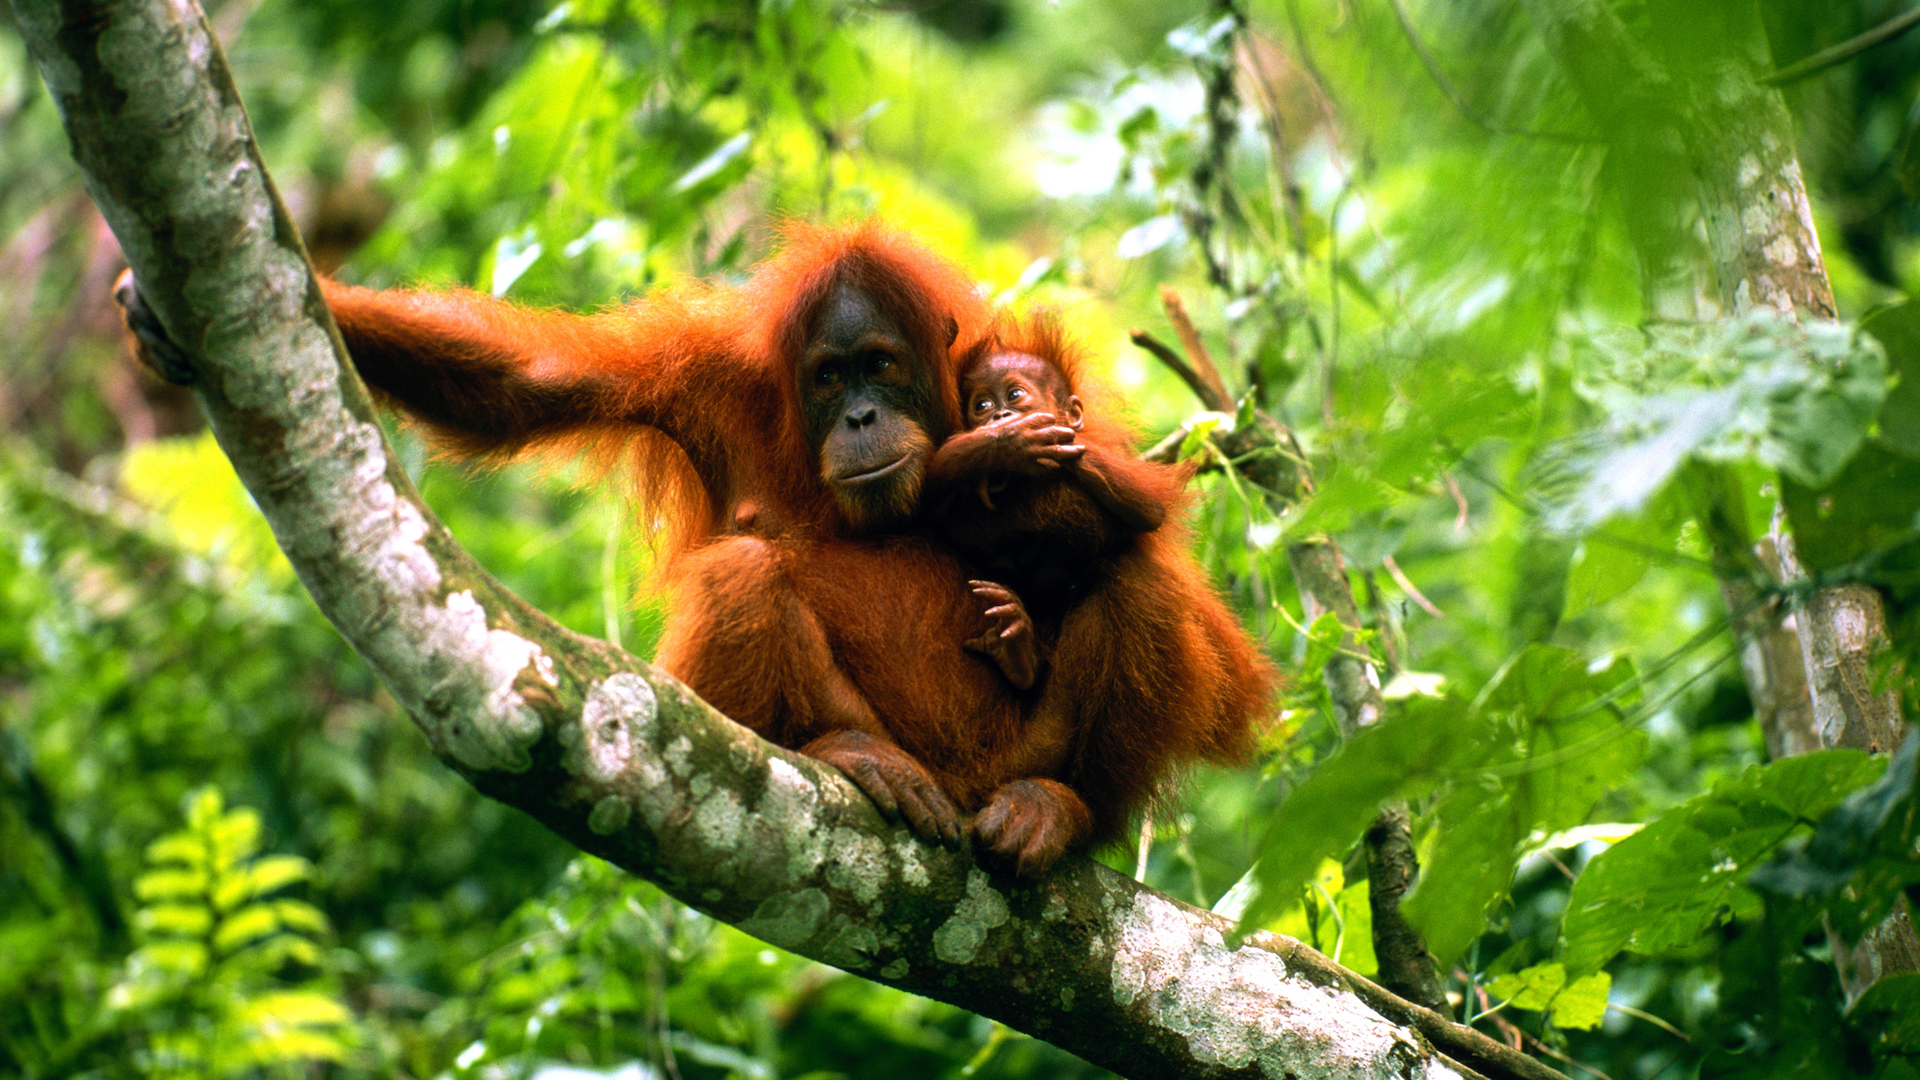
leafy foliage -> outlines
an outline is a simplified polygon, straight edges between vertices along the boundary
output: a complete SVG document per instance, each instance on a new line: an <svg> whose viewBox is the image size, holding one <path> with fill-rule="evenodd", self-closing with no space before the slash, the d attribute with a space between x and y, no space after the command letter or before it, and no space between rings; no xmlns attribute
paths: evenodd
<svg viewBox="0 0 1920 1080"><path fill-rule="evenodd" d="M1756 310L1736 319L1682 326L1602 327L1568 338L1575 355L1576 391L1607 420L1577 436L1572 447L1559 448L1559 475L1540 482L1549 502L1542 515L1551 528L1576 533L1638 510L1688 462L1752 462L1781 472L1795 482L1817 489L1832 481L1860 448L1887 392L1887 364L1875 341L1835 322L1795 323L1775 313Z"/></svg>
<svg viewBox="0 0 1920 1080"><path fill-rule="evenodd" d="M1767 764L1714 571L1781 508L1807 579L1780 582L1742 560L1731 573L1787 612L1819 584L1869 584L1889 601L1884 684L1908 698L1920 634L1920 438L1920 227L1910 195L1920 38L1900 38L1786 90L1841 322L1672 316L1668 283L1642 276L1649 229L1693 240L1699 224L1644 199L1651 163L1607 142L1525 5L956 0L940 5L485 0L404 5L298 0L218 12L242 94L317 258L350 281L462 283L532 303L609 304L670 276L732 274L766 249L768 216L882 213L965 261L1001 299L1061 304L1148 437L1187 425L1186 453L1219 464L1205 437L1270 416L1291 426L1315 475L1311 495L1287 507L1230 472L1195 480L1195 550L1293 675L1259 769L1201 772L1139 849L1102 856L1171 893L1295 935L1368 971L1371 885L1355 844L1382 805L1408 803L1424 873L1404 909L1443 959L1461 1018L1627 1080L1679 1075L1914 1075L1920 979L1884 978L1848 1008L1833 961L1915 885L1911 762L1835 751ZM10 28L0 26L0 306L15 327L0 415L18 435L0 471L0 1072L31 1077L320 1068L334 1075L519 1076L566 1068L632 1075L1093 1075L1040 1042L765 948L588 859L449 776L297 590L188 403L127 370L105 296L115 257L74 182L55 114ZM571 627L647 652L660 627L644 543L650 516L592 478L452 469L399 433L402 452L436 510L496 574ZM1134 326L1165 340L1160 287L1181 296L1240 411L1200 417L1186 388L1126 339ZM1358 635L1301 614L1285 549L1320 534L1338 540L1366 623ZM1760 4L1776 68L1869 28L1885 4ZM1672 24L1721 11L1605 1L1647 56L1683 71L1726 37ZM1382 661L1388 718L1341 743L1321 672L1354 648ZM272 1014L293 1042L250 1043Z"/></svg>
<svg viewBox="0 0 1920 1080"><path fill-rule="evenodd" d="M1259 900L1249 906L1242 923L1262 924L1301 888L1300 869L1349 848L1388 801L1430 799L1436 836L1423 861L1427 871L1403 909L1426 933L1429 947L1442 957L1454 957L1480 933L1487 905L1504 894L1528 837L1581 823L1605 790L1625 780L1643 753L1644 735L1622 724L1621 707L1631 702L1632 670L1624 661L1590 666L1566 649L1535 645L1522 652L1472 704L1428 699L1409 704L1402 714L1358 733L1294 792L1278 811L1284 825L1271 831L1259 865Z"/></svg>
<svg viewBox="0 0 1920 1080"><path fill-rule="evenodd" d="M1496 977L1487 984L1488 991L1518 1008L1539 1011L1552 1011L1553 1021L1558 1027L1589 1030L1599 1025L1605 1014L1610 978L1605 972L1591 972L1568 984L1566 966L1552 961Z"/></svg>
<svg viewBox="0 0 1920 1080"><path fill-rule="evenodd" d="M135 921L145 942L129 956L126 977L108 994L108 1006L148 1032L143 1072L159 1076L224 1076L279 1069L305 1061L345 1061L350 1049L352 1015L344 1004L309 978L277 979L284 970L315 972L323 965L319 939L330 930L324 913L304 901L273 894L308 879L312 868L304 859L283 855L258 856L261 825L258 813L242 807L226 811L216 789L202 788L188 796L187 829L156 839L147 849L148 870L134 882L134 893L143 902Z"/></svg>

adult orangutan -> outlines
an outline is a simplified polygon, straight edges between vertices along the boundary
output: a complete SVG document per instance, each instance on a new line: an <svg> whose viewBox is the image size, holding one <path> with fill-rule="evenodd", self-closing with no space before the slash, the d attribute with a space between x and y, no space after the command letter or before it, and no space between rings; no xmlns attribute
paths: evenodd
<svg viewBox="0 0 1920 1080"><path fill-rule="evenodd" d="M961 426L953 354L970 346L990 322L972 283L954 267L886 228L870 223L837 229L790 225L782 249L741 286L683 285L592 316L530 310L467 291L375 291L323 282L323 291L363 380L422 424L441 449L469 456L584 453L630 462L650 511L664 519L669 618L656 661L722 711L771 740L840 767L886 811L929 838L957 843L966 812L1000 806L1004 818L1071 825L1072 810L1006 771L1022 759L1026 705L994 667L962 647L982 618L950 547L914 524L923 476L934 449ZM162 373L190 375L190 363L128 289L129 323ZM984 851L1018 864L1030 829L978 832Z"/></svg>
<svg viewBox="0 0 1920 1080"><path fill-rule="evenodd" d="M1171 764L1201 758L1234 762L1247 752L1253 719L1270 704L1275 677L1270 664L1223 604L1189 553L1176 514L1187 470L1141 461L1103 410L1087 411L1076 391L1081 358L1055 316L1042 314L1008 325L964 354L958 371L965 430L942 444L929 467L925 502L938 531L956 547L971 571L993 579L972 584L988 608L989 627L968 645L996 659L1014 686L1041 686L1020 742L1024 783L1062 786L1063 816L1022 820L1014 804L987 807L975 819L975 833L1008 836L996 851L1019 851L1018 871L1052 861L1061 847L1090 835L1095 842L1113 841ZM1089 815L1076 835L1058 829L1077 812Z"/></svg>

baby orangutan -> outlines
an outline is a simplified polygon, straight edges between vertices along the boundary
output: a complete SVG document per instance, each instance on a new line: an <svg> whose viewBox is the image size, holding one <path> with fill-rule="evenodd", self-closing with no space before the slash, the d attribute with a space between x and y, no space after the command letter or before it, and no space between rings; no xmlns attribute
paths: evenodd
<svg viewBox="0 0 1920 1080"><path fill-rule="evenodd" d="M976 816L972 832L987 850L1032 853L1050 860L1069 847L1117 840L1170 767L1197 759L1236 761L1249 749L1252 722L1268 705L1275 674L1185 551L1184 529L1173 516L1187 475L1183 469L1140 461L1123 429L1084 407L1075 389L1079 359L1054 318L1039 316L1009 327L959 360L964 430L943 442L929 466L923 500L936 528L981 579L971 584L987 607L987 629L966 644L996 661L1011 684L1034 695L1023 738L996 773L1058 788L1073 801L1074 812L1051 820L1022 812L1021 804L989 801ZM1024 853L1016 872L1035 872ZM1061 819L1085 824L1066 835Z"/></svg>
<svg viewBox="0 0 1920 1080"><path fill-rule="evenodd" d="M970 582L976 594L990 603L988 631L967 642L969 648L994 658L1015 687L1029 689L1039 674L1040 653L1031 617L1038 616L1043 631L1053 631L1096 576L1100 564L1129 546L1134 535L1160 527L1182 479L1177 472L1116 455L1107 448L1074 441L1086 425L1083 405L1057 364L1020 351L998 351L964 359L959 381L965 430L940 447L928 471L928 496L945 537L976 568L995 580Z"/></svg>

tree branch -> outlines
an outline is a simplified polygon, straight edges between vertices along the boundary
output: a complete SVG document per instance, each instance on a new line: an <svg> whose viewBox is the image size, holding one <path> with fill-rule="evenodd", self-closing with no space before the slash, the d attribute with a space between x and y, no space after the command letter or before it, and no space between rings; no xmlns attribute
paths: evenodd
<svg viewBox="0 0 1920 1080"><path fill-rule="evenodd" d="M1228 921L1178 903L1087 860L1071 860L1043 882L1016 885L984 874L966 854L932 848L881 820L868 800L834 769L761 741L640 660L557 626L487 576L429 513L383 439L372 404L349 366L290 219L274 194L219 48L199 10L186 0L15 0L25 39L60 108L90 190L118 236L153 311L197 364L196 391L215 433L314 598L412 716L438 755L487 794L526 811L578 846L656 882L680 900L780 947L1011 1023L1098 1063L1139 1077L1452 1076L1471 1072L1539 1080L1556 1075L1479 1034L1408 1005L1290 940L1263 933L1227 949Z"/></svg>
<svg viewBox="0 0 1920 1080"><path fill-rule="evenodd" d="M1920 6L1891 18L1852 38L1806 57L1761 78L1759 82L1764 86L1779 87L1815 75L1900 36L1920 23Z"/></svg>
<svg viewBox="0 0 1920 1080"><path fill-rule="evenodd" d="M1133 343L1156 357L1180 378L1203 404L1208 409L1217 412L1233 412L1233 404L1224 393L1206 380L1176 352L1149 332L1141 329L1132 329L1129 336Z"/></svg>
<svg viewBox="0 0 1920 1080"><path fill-rule="evenodd" d="M1177 335L1181 341L1191 365L1191 373L1206 390L1199 396L1209 407L1222 412L1233 412L1233 399L1227 390L1220 374L1185 308L1184 303L1176 290L1170 286L1162 286L1161 299Z"/></svg>

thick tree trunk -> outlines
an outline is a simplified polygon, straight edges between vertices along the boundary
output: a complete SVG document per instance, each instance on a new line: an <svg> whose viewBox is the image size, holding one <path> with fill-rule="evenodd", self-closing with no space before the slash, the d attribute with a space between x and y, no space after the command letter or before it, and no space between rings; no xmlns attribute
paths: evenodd
<svg viewBox="0 0 1920 1080"><path fill-rule="evenodd" d="M198 9L184 0L15 0L25 39L61 110L90 190L121 241L151 307L196 362L196 391L213 429L314 598L414 718L439 756L489 795L526 811L580 847L657 882L679 899L774 944L889 984L974 1009L1128 1075L1206 1077L1433 1077L1469 1074L1545 1078L1559 1075L1479 1034L1398 999L1290 940L1263 934L1226 948L1227 921L1178 903L1083 859L1033 885L988 877L963 853L935 849L884 823L864 796L833 769L761 741L643 662L554 625L484 574L426 509L384 441L368 396L348 365L296 233L269 182L220 50Z"/></svg>

